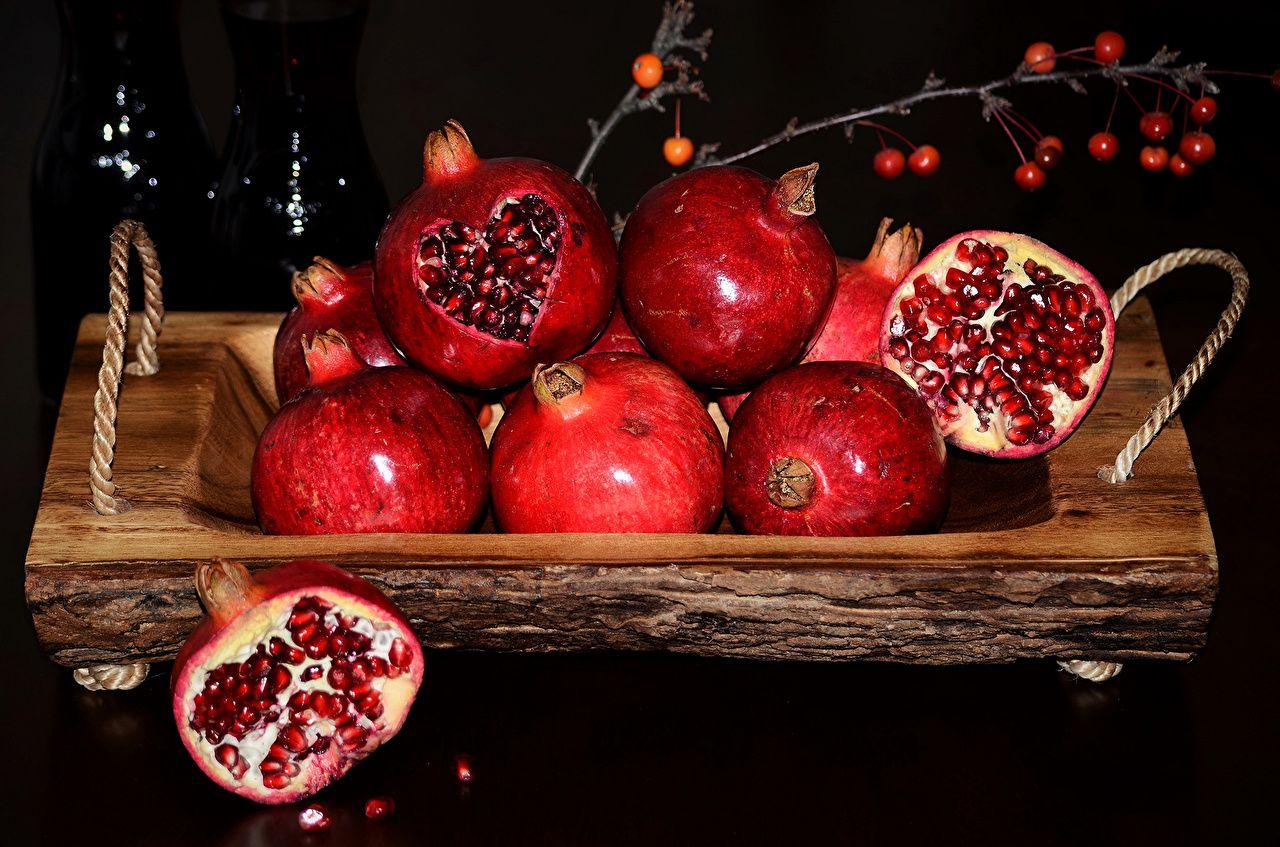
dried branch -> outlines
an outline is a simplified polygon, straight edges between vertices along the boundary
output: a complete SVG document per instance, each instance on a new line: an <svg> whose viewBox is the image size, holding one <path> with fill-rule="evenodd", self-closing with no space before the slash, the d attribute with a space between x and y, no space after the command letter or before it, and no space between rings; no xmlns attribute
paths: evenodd
<svg viewBox="0 0 1280 847"><path fill-rule="evenodd" d="M647 91L634 83L603 122L591 119L587 122L593 137L573 175L582 181L604 142L625 116L646 110L665 111L662 100L670 97L688 95L705 101L709 99L700 80L694 78L700 71L681 52L693 54L705 62L713 31L707 29L700 35L692 37L685 33L694 19L694 6L690 0L676 0L664 4L663 15L655 34L650 51L661 59L665 68L675 73L674 79L666 79L656 87Z"/></svg>
<svg viewBox="0 0 1280 847"><path fill-rule="evenodd" d="M1104 65L1040 74L1032 73L1024 63L1006 77L975 86L946 86L944 82L931 73L919 91L889 103L854 110L804 123L792 118L781 131L740 152L725 156L717 155L719 144L702 144L694 158L697 165L726 164L739 161L800 136L886 114L903 114L916 104L944 98L973 97L983 104L983 116L989 119L992 106L1005 106L1009 101L994 96L994 92L1029 84L1064 84L1078 92L1083 90L1083 80L1097 78L1111 79L1119 84L1126 84L1129 78L1140 76L1166 78L1179 87L1204 84L1206 91L1214 92L1218 89L1205 76L1205 63L1176 66L1177 52L1162 48L1148 63L1126 66Z"/></svg>

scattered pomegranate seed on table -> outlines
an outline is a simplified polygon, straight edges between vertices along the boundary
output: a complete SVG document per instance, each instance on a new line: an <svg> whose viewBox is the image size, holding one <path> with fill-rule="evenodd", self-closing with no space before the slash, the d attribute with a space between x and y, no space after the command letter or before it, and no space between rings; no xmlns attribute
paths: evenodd
<svg viewBox="0 0 1280 847"><path fill-rule="evenodd" d="M392 815L395 809L395 804L393 798L386 796L380 796L369 799L364 808L364 813L366 818L372 820L382 820Z"/></svg>
<svg viewBox="0 0 1280 847"><path fill-rule="evenodd" d="M331 825L331 820L324 805L312 804L304 808L298 815L298 822L301 829L308 832L327 830Z"/></svg>

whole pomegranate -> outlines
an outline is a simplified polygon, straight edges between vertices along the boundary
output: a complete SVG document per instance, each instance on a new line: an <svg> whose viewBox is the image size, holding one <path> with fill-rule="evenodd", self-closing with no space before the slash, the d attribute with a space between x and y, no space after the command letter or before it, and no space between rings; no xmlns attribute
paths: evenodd
<svg viewBox="0 0 1280 847"><path fill-rule="evenodd" d="M270 534L320 534L378 532L466 532L483 516L488 492L488 459L480 426L458 398L426 374L407 367L369 369L356 356L339 333L321 333L305 349L312 387L281 408L261 433L252 464L251 489L254 508L263 530Z"/></svg>
<svg viewBox="0 0 1280 847"><path fill-rule="evenodd" d="M528 158L479 159L461 125L452 120L426 140L423 184L397 205L387 222L377 245L374 293L377 310L387 334L413 363L455 385L478 390L501 388L528 377L535 364L569 357L585 349L607 320L616 290L616 250L612 232L596 201L580 183L554 165Z"/></svg>
<svg viewBox="0 0 1280 847"><path fill-rule="evenodd" d="M903 376L933 408L947 441L966 451L1008 458L1021 458L1045 453L1064 441L1080 423L1103 389L1113 355L1115 323L1109 300L1097 279L1080 265L1029 236L992 231L963 232L941 244L908 273L889 301L882 323L882 357L885 365Z"/></svg>
<svg viewBox="0 0 1280 847"><path fill-rule="evenodd" d="M751 393L738 412L730 431L726 473L726 505L736 526L749 533L824 536L891 535L935 530L944 518L950 500L950 479L945 442L929 409L903 381L879 365L859 362L819 362L799 365L774 376Z"/></svg>
<svg viewBox="0 0 1280 847"><path fill-rule="evenodd" d="M702 167L672 178L648 191L626 223L621 245L620 293L630 325L647 349L691 382L718 388L746 388L800 359L824 320L835 288L836 258L820 226L812 217L815 211L813 185L818 166L814 164L787 172L775 182L747 169L729 166Z"/></svg>
<svg viewBox="0 0 1280 847"><path fill-rule="evenodd" d="M590 353L604 353L613 352L632 353L648 356L647 352L628 324L621 303L616 303L611 317L600 336L585 352Z"/></svg>
<svg viewBox="0 0 1280 847"><path fill-rule="evenodd" d="M802 361L861 361L880 362L880 333L883 314L890 297L905 274L918 260L923 237L920 230L907 224L891 234L892 219L887 217L881 220L873 245L866 258L860 261L838 257L836 291L825 323ZM717 402L726 420L731 420L747 393L718 396Z"/></svg>
<svg viewBox="0 0 1280 847"><path fill-rule="evenodd" d="M309 380L303 354L303 339L331 329L341 333L359 359L373 368L407 364L383 332L373 308L372 289L373 273L371 264L367 262L348 268L317 256L307 269L293 274L292 289L297 305L286 316L276 334L273 361L277 396L281 404L286 403L307 387Z"/></svg>
<svg viewBox="0 0 1280 847"><path fill-rule="evenodd" d="M722 510L724 445L714 423L691 389L668 367L652 359L629 353L598 353L537 369L532 380L509 406L492 439L494 519L503 531L525 533L566 532L705 532L714 525Z"/></svg>
<svg viewBox="0 0 1280 847"><path fill-rule="evenodd" d="M322 562L296 562L251 574L239 563L217 560L197 566L196 588L208 614L180 649L171 678L173 712L181 739L196 764L215 782L234 793L265 804L288 803L308 797L339 777L399 731L423 679L423 652L406 619L385 595L364 580Z"/></svg>

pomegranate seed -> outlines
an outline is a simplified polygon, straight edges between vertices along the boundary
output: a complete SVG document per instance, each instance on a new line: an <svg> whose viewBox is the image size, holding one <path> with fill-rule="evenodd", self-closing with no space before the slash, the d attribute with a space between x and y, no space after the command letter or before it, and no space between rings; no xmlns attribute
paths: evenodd
<svg viewBox="0 0 1280 847"><path fill-rule="evenodd" d="M388 653L388 661L393 665L403 670L410 670L413 658L406 642L401 638L395 638L390 647Z"/></svg>
<svg viewBox="0 0 1280 847"><path fill-rule="evenodd" d="M318 804L312 804L303 809L298 816L299 827L306 832L327 830L332 823L325 807Z"/></svg>
<svg viewBox="0 0 1280 847"><path fill-rule="evenodd" d="M265 787L277 790L287 787L290 781L289 777L282 773L275 773L263 777L262 782Z"/></svg>
<svg viewBox="0 0 1280 847"><path fill-rule="evenodd" d="M393 798L384 796L382 797L375 797L366 802L364 813L367 819L374 820L381 820L391 815L395 809L395 804Z"/></svg>
<svg viewBox="0 0 1280 847"><path fill-rule="evenodd" d="M460 754L455 757L455 770L457 779L463 783L469 783L473 781L473 772L470 757L464 754Z"/></svg>

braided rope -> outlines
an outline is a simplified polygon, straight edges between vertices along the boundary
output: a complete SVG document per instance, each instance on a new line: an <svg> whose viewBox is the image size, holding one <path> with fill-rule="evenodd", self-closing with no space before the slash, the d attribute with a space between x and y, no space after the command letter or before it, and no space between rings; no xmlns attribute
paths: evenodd
<svg viewBox="0 0 1280 847"><path fill-rule="evenodd" d="M1208 265L1221 268L1229 273L1233 280L1233 289L1230 302L1213 330L1189 365L1178 379L1171 392L1157 403L1146 420L1118 454L1113 465L1098 469L1098 477L1113 484L1123 483L1133 475L1133 463L1157 436L1170 417L1177 411L1189 392L1235 328L1246 302L1250 283L1246 270L1234 255L1217 249L1189 248L1167 254L1135 272L1112 297L1113 312L1118 316L1139 292L1172 270L1192 265Z"/></svg>
<svg viewBox="0 0 1280 847"><path fill-rule="evenodd" d="M1115 463L1098 469L1098 478L1113 484L1122 484L1132 477L1134 462L1159 434L1164 426L1182 404L1191 388L1200 378L1238 323L1247 299L1250 282L1244 267L1234 255L1217 249L1185 248L1165 255L1135 272L1111 298L1112 310L1117 317L1142 290L1173 270L1194 265L1207 265L1221 268L1231 274L1233 286L1230 302L1207 339L1168 394L1154 406L1149 416L1116 457ZM1122 663L1078 660L1057 662L1061 669L1078 677L1100 683L1106 681L1121 673Z"/></svg>
<svg viewBox="0 0 1280 847"><path fill-rule="evenodd" d="M154 244L143 226L136 221L124 220L117 225L110 236L109 281L109 306L105 344L94 402L95 415L90 470L90 488L94 510L105 516L119 515L129 509L129 502L115 496L116 486L112 479L112 468L116 439L116 415L122 370L132 375L152 375L160 369L156 347L164 316L161 291L162 278ZM131 244L138 254L144 277L144 316L134 361L127 369L123 369L123 352L127 337L129 308L128 283L128 258Z"/></svg>
<svg viewBox="0 0 1280 847"><path fill-rule="evenodd" d="M89 476L93 509L100 515L113 516L129 511L129 503L117 495L112 473L116 439L116 421L122 373L147 377L159 371L157 344L164 317L161 271L154 244L142 224L129 219L117 224L110 236L109 276L109 303L106 336L94 404L95 416ZM89 690L128 690L141 683L148 671L145 662L126 665L97 665L74 670L75 681ZM136 251L143 272L144 292L144 314L134 362L123 368L123 353L127 338L129 309L128 272L130 246Z"/></svg>

